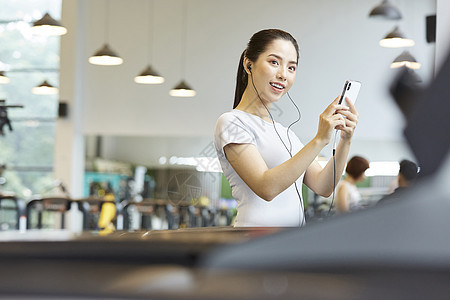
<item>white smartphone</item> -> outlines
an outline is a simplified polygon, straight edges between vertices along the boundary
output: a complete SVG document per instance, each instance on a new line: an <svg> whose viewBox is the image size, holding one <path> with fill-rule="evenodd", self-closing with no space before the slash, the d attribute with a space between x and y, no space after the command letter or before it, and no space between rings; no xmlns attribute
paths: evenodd
<svg viewBox="0 0 450 300"><path fill-rule="evenodd" d="M353 80L346 80L339 102L340 105L347 96L354 105L356 101L360 90L361 84L361 82Z"/></svg>

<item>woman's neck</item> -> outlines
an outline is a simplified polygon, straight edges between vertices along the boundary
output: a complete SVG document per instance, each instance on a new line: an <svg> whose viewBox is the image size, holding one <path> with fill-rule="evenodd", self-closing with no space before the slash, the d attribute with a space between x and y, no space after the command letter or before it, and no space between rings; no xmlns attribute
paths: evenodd
<svg viewBox="0 0 450 300"><path fill-rule="evenodd" d="M347 175L344 180L345 180L350 183L354 185L356 184L356 180L352 177L353 176Z"/></svg>
<svg viewBox="0 0 450 300"><path fill-rule="evenodd" d="M239 104L236 108L237 109L241 110L246 112L257 116L265 120L270 122L271 120L268 110L270 110L270 103L264 105L262 101L256 93L249 92L248 88L247 90L246 88Z"/></svg>

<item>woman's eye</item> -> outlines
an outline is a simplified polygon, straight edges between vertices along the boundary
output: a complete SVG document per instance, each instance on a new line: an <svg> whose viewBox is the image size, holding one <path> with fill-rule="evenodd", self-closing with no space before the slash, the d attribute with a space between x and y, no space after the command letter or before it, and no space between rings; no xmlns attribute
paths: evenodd
<svg viewBox="0 0 450 300"><path fill-rule="evenodd" d="M278 62L274 60L270 62L273 64L278 65Z"/></svg>
<svg viewBox="0 0 450 300"><path fill-rule="evenodd" d="M296 67L294 66L292 66L288 68L291 70L294 71L296 70Z"/></svg>

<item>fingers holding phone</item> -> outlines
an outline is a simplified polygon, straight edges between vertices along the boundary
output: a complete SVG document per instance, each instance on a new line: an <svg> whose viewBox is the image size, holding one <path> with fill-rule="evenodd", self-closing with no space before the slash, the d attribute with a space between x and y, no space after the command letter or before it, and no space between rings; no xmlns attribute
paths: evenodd
<svg viewBox="0 0 450 300"><path fill-rule="evenodd" d="M354 104L358 96L361 85L360 81L350 80L346 80L342 93L337 97L334 100L325 110L320 116L317 136L322 138L328 142L331 137L332 130L341 130L341 138L346 139L351 138L358 122L358 114Z"/></svg>
<svg viewBox="0 0 450 300"><path fill-rule="evenodd" d="M351 80L347 80L344 85L344 86L339 103L342 103L345 98L345 103L349 109L347 110L341 110L337 112L345 117L345 125L341 128L336 128L341 130L341 138L348 139L352 137L355 129L358 122L358 113L355 107L355 103L357 99L361 87L361 83L359 81Z"/></svg>
<svg viewBox="0 0 450 300"><path fill-rule="evenodd" d="M342 115L351 120L353 120L357 119L358 115L358 113L354 105L351 100L347 97L345 99L346 109L341 109L336 112Z"/></svg>

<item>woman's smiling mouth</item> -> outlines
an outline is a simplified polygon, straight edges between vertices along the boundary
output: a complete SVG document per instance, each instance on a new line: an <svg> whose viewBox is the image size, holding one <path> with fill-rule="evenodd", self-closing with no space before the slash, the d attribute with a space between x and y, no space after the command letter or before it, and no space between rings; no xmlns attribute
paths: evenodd
<svg viewBox="0 0 450 300"><path fill-rule="evenodd" d="M273 88L274 90L278 92L282 92L285 88L285 86L279 83L275 83L271 82L270 84Z"/></svg>

